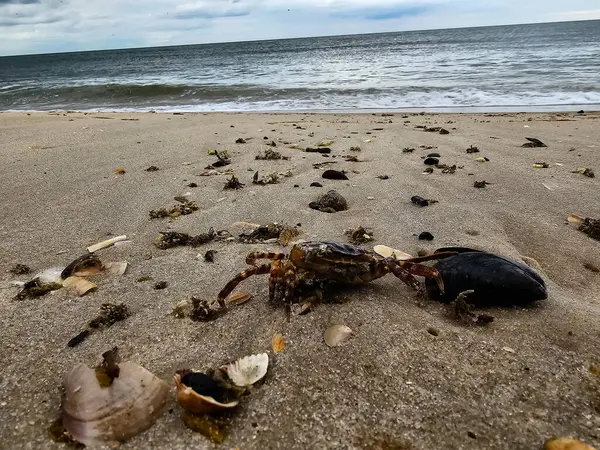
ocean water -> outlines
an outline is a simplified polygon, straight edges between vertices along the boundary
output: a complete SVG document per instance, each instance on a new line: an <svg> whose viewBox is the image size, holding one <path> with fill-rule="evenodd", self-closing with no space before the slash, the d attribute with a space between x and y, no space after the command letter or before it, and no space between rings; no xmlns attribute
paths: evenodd
<svg viewBox="0 0 600 450"><path fill-rule="evenodd" d="M600 21L575 22L408 32L168 47L20 56L0 58L0 110L64 110L251 111L380 110L403 109L476 111L495 110L543 110L600 109Z"/></svg>

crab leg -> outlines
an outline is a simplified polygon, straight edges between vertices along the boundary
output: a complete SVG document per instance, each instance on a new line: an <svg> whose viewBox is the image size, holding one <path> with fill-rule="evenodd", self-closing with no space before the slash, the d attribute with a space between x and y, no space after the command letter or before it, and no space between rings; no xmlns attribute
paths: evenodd
<svg viewBox="0 0 600 450"><path fill-rule="evenodd" d="M246 258L246 263L249 265L255 265L256 260L260 259L281 260L286 258L286 255L284 253L276 252L254 252L249 254Z"/></svg>
<svg viewBox="0 0 600 450"><path fill-rule="evenodd" d="M268 263L260 266L256 266L244 271L240 273L230 281L227 284L219 294L217 299L220 305L223 309L225 306L225 300L228 296L235 288L238 284L253 275L266 274L270 273L272 265L272 263Z"/></svg>
<svg viewBox="0 0 600 450"><path fill-rule="evenodd" d="M435 253L431 255L419 257L411 258L407 260L394 260L400 262L417 263L441 259L457 255L457 252L441 252L439 253Z"/></svg>
<svg viewBox="0 0 600 450"><path fill-rule="evenodd" d="M399 264L397 263L400 262L396 260L392 257L388 257L390 258L385 258L386 266L394 275L405 283L417 290L420 289L419 282L415 279L413 275Z"/></svg>
<svg viewBox="0 0 600 450"><path fill-rule="evenodd" d="M397 277L402 278L395 272L395 267L399 266L405 272L404 275L409 274L426 277L427 278L433 278L437 282L440 292L444 293L444 284L440 274L436 269L410 261L398 261L390 257L391 258L386 258L390 269Z"/></svg>

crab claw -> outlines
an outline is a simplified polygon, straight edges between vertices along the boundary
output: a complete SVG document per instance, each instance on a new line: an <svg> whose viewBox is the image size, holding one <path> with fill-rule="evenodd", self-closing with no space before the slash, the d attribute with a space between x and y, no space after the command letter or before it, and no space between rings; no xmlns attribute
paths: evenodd
<svg viewBox="0 0 600 450"><path fill-rule="evenodd" d="M397 264L410 273L410 274L420 276L427 278L431 278L435 280L438 286L441 293L444 293L444 283L440 273L437 269L417 263L412 262L408 261L397 261Z"/></svg>

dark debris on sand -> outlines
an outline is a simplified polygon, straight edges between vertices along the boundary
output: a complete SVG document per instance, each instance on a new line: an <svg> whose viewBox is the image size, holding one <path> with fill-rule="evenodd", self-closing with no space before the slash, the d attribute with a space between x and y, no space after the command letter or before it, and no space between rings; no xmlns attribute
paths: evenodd
<svg viewBox="0 0 600 450"><path fill-rule="evenodd" d="M289 160L289 157L281 156L283 155L279 152L271 148L267 148L264 152L261 152L257 155L255 157L256 160Z"/></svg>
<svg viewBox="0 0 600 450"><path fill-rule="evenodd" d="M177 217L183 215L188 215L200 209L195 203L184 198L186 197L177 197L176 200L180 202L169 209L161 208L156 210L152 210L148 213L151 219L155 219L171 217L172 218ZM185 199L185 202L182 202L182 199Z"/></svg>
<svg viewBox="0 0 600 450"><path fill-rule="evenodd" d="M14 265L9 271L11 274L16 275L23 275L28 274L32 271L31 270L27 265L19 264Z"/></svg>
<svg viewBox="0 0 600 450"><path fill-rule="evenodd" d="M234 175L232 175L231 179L227 180L225 184L223 189L226 190L237 190L243 188L245 185L239 181L239 179Z"/></svg>
<svg viewBox="0 0 600 450"><path fill-rule="evenodd" d="M340 194L334 190L330 190L316 201L309 203L309 207L312 209L318 210L322 212L333 213L346 210L348 209L348 204L346 199Z"/></svg>
<svg viewBox="0 0 600 450"><path fill-rule="evenodd" d="M160 249L167 249L179 246L187 246L196 247L205 244L214 240L224 240L230 238L231 235L228 231L224 230L216 232L213 228L210 228L208 232L199 234L194 236L187 233L178 232L174 231L160 232L160 235L153 239L153 244Z"/></svg>
<svg viewBox="0 0 600 450"><path fill-rule="evenodd" d="M251 244L264 242L270 240L278 240L281 245L286 246L292 239L300 234L300 230L298 227L294 227L281 223L277 223L273 222L266 225L261 225L250 232L246 233L241 233L238 238L241 243Z"/></svg>
<svg viewBox="0 0 600 450"><path fill-rule="evenodd" d="M527 138L524 138L530 142L528 142L522 145L522 147L527 148L540 148L547 147L547 145L540 140L536 138L525 137Z"/></svg>
<svg viewBox="0 0 600 450"><path fill-rule="evenodd" d="M100 314L89 322L89 327L94 329L107 328L120 321L124 320L130 316L131 314L127 306L123 303L117 304L105 303L101 305Z"/></svg>
<svg viewBox="0 0 600 450"><path fill-rule="evenodd" d="M358 226L357 228L353 228L345 230L344 233L348 238L349 242L355 244L361 244L369 242L374 240L374 233L372 229L363 227L364 226Z"/></svg>
<svg viewBox="0 0 600 450"><path fill-rule="evenodd" d="M586 218L580 223L578 229L586 234L592 238L596 240L600 240L600 219Z"/></svg>

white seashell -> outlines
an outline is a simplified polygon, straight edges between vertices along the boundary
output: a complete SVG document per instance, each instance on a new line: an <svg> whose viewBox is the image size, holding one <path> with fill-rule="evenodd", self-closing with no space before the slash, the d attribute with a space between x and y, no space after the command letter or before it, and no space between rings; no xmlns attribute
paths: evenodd
<svg viewBox="0 0 600 450"><path fill-rule="evenodd" d="M352 332L350 328L344 325L332 325L325 331L324 336L324 340L326 344L330 347L334 347L338 345L349 337Z"/></svg>
<svg viewBox="0 0 600 450"><path fill-rule="evenodd" d="M227 375L236 386L242 387L246 387L254 384L264 377L267 372L269 361L268 355L265 353L247 356L227 365Z"/></svg>
<svg viewBox="0 0 600 450"><path fill-rule="evenodd" d="M413 258L410 254L394 249L384 245L376 245L373 249L375 253L386 258L392 256L397 260L407 260Z"/></svg>
<svg viewBox="0 0 600 450"><path fill-rule="evenodd" d="M118 236L98 243L91 246L87 248L88 253L93 253L99 250L109 247L113 245L117 242L124 241L127 239L127 235L121 235L123 236Z"/></svg>
<svg viewBox="0 0 600 450"><path fill-rule="evenodd" d="M144 368L132 362L119 363L119 374L109 387L101 387L96 376L96 372L82 363L76 365L63 377L64 392L62 402L62 418L64 426L74 439L86 445L90 445L121 442L149 428L159 416L165 403L169 389L168 385Z"/></svg>

